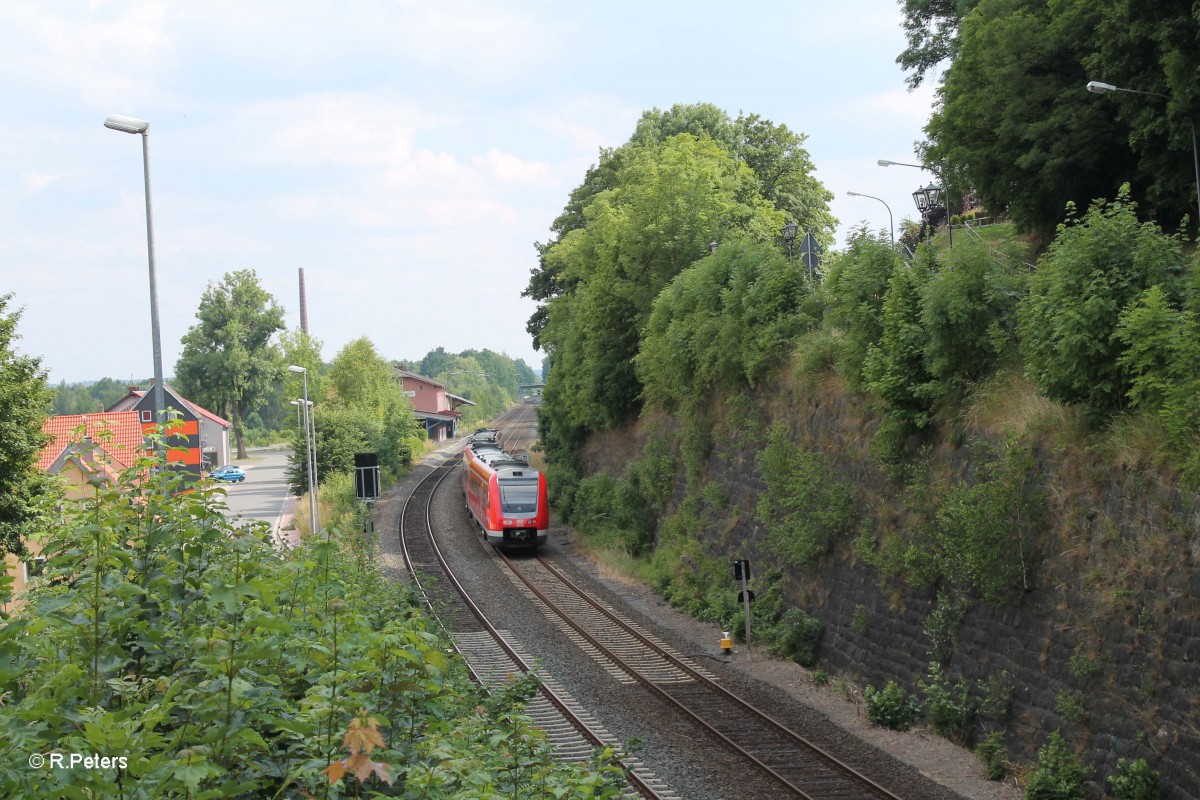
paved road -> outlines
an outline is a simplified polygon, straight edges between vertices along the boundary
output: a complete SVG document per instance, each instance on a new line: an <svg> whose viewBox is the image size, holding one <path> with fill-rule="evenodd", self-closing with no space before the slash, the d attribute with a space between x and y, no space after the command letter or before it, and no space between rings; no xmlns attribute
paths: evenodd
<svg viewBox="0 0 1200 800"><path fill-rule="evenodd" d="M246 479L240 483L224 485L227 490L227 504L232 518L267 521L274 530L278 528L280 517L291 517L295 501L286 484L286 471L288 451L282 450L251 451L248 458L232 462L246 470Z"/></svg>

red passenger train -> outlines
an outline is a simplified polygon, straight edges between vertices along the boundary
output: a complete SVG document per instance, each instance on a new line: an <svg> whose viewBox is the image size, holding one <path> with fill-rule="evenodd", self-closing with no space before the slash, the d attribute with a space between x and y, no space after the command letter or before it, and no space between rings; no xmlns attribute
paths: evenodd
<svg viewBox="0 0 1200 800"><path fill-rule="evenodd" d="M494 429L480 429L470 436L464 451L463 488L467 507L491 545L535 548L548 539L549 517L545 476L530 466L526 460L515 458L502 450L498 442L499 432Z"/></svg>

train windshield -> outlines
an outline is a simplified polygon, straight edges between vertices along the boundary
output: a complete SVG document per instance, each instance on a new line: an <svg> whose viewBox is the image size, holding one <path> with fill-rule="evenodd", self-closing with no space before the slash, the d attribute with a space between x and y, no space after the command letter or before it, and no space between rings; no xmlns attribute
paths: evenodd
<svg viewBox="0 0 1200 800"><path fill-rule="evenodd" d="M512 479L499 481L502 513L508 515L532 514L537 511L538 493L538 479Z"/></svg>

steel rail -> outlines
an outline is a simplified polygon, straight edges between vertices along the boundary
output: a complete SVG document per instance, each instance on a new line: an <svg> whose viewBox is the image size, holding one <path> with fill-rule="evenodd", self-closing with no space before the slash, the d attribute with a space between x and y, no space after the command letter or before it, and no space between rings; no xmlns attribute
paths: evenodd
<svg viewBox="0 0 1200 800"><path fill-rule="evenodd" d="M410 554L407 531L404 522L409 505L419 490L441 473L434 482L425 501L424 517L429 543L448 583L453 587L467 608L520 671L528 673L532 671L530 666L514 649L471 598L451 569L433 534L431 507L437 488L459 465L452 459L437 468L422 480L406 500L400 514L400 543L406 564L432 612L453 641L453 634L440 619ZM556 693L543 684L538 686L540 694L559 711L571 726L586 740L596 747L611 746L591 730ZM625 772L626 779L633 788L649 800L661 800L662 796L619 759L613 759ZM481 677L477 675L464 656L464 660L474 680L484 686ZM462 655L456 644L454 649Z"/></svg>
<svg viewBox="0 0 1200 800"><path fill-rule="evenodd" d="M807 740L767 714L713 681L627 624L597 601L540 555L536 560L552 575L589 606L701 685L762 721L788 740L817 756L837 771L864 785L888 800L903 800L816 744ZM500 557L526 586L569 625L591 644L635 678L697 721L700 725L802 798L818 800L721 731L698 713L655 682L646 677L586 630L548 598L516 564L500 552Z"/></svg>

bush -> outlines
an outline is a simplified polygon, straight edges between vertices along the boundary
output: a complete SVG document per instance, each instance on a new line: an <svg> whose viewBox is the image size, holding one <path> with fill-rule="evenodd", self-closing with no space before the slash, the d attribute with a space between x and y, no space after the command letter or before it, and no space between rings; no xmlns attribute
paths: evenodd
<svg viewBox="0 0 1200 800"><path fill-rule="evenodd" d="M1084 800L1085 796L1084 784L1090 772L1076 756L1067 751L1065 744L1059 731L1053 731L1046 743L1038 751L1037 767L1029 774L1024 794L1025 800Z"/></svg>
<svg viewBox="0 0 1200 800"><path fill-rule="evenodd" d="M909 695L893 681L889 681L882 691L868 685L864 693L868 721L893 730L904 731L911 728L920 712L919 702Z"/></svg>
<svg viewBox="0 0 1200 800"><path fill-rule="evenodd" d="M984 765L987 778L994 781L1003 780L1009 773L1008 751L1004 743L1004 735L1001 730L990 734L976 747L974 752Z"/></svg>
<svg viewBox="0 0 1200 800"><path fill-rule="evenodd" d="M797 448L791 440L785 425L778 424L770 431L768 444L758 457L758 464L768 489L759 499L755 514L767 530L767 546L772 554L788 562L811 565L828 550L834 539L853 530L856 515L847 481L834 478L832 471L819 452Z"/></svg>
<svg viewBox="0 0 1200 800"><path fill-rule="evenodd" d="M1121 314L1149 287L1161 284L1169 297L1178 297L1182 260L1182 244L1178 237L1164 235L1154 223L1140 223L1126 184L1114 203L1093 205L1082 220L1072 220L1060 226L1056 238L1030 279L1029 293L1019 308L1021 339L1029 371L1043 393L1054 401L1084 405L1090 419L1098 422L1123 407L1132 388L1130 371L1121 361L1127 348L1116 334Z"/></svg>
<svg viewBox="0 0 1200 800"><path fill-rule="evenodd" d="M1160 779L1159 772L1151 767L1145 759L1130 761L1119 759L1115 774L1108 777L1107 782L1117 800L1155 800L1159 797Z"/></svg>
<svg viewBox="0 0 1200 800"><path fill-rule="evenodd" d="M924 705L931 729L937 734L961 745L965 744L968 740L975 713L975 708L969 694L969 688L966 682L960 678L953 686L937 662L930 662L926 681L921 681L917 684L925 695Z"/></svg>
<svg viewBox="0 0 1200 800"><path fill-rule="evenodd" d="M791 608L784 613L774 629L772 637L771 651L776 655L787 657L806 667L813 667L817 662L817 650L824 631L824 623L797 608Z"/></svg>

